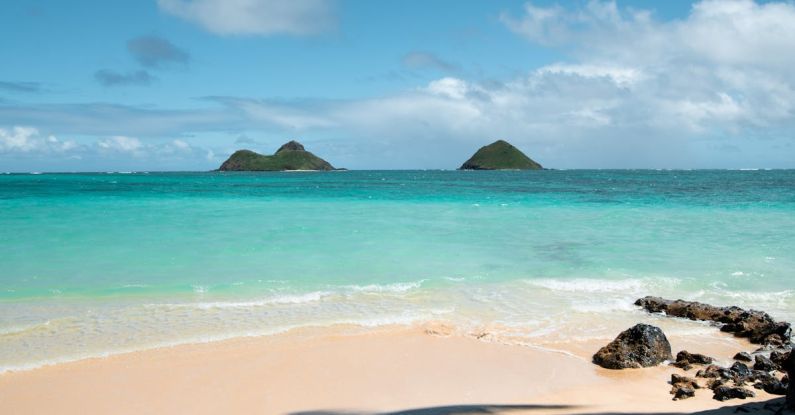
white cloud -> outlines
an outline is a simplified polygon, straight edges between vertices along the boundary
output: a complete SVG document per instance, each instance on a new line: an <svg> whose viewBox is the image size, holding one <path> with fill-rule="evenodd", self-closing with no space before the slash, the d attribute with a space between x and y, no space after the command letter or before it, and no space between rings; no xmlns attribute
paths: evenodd
<svg viewBox="0 0 795 415"><path fill-rule="evenodd" d="M501 14L500 19L509 29L530 39L536 42L547 45L558 43L568 40L570 36L569 25L572 19L563 8L557 5L549 7L541 7L528 2L524 7L525 15L521 18L515 18L507 13Z"/></svg>
<svg viewBox="0 0 795 415"><path fill-rule="evenodd" d="M271 35L275 34L308 35L324 32L332 28L335 23L333 8L329 0L292 0L288 1L278 0L156 0L160 9L166 12L197 24L211 32L223 35Z"/></svg>
<svg viewBox="0 0 795 415"><path fill-rule="evenodd" d="M583 8L565 9L559 6L541 7L528 3L522 16L516 17L504 13L501 18L509 29L533 42L544 44L562 44L571 49L573 62L551 65L537 70L539 74L574 76L568 83L591 83L594 90L605 87L599 85L600 77L627 88L626 94L612 93L618 108L636 106L648 108L651 118L628 120L655 129L663 125L683 125L687 132L741 131L745 127L770 127L792 124L795 106L795 54L788 52L795 49L795 7L791 3L775 2L759 4L751 0L707 0L694 4L688 17L670 21L657 21L649 11L619 8L614 1L591 0Z"/></svg>
<svg viewBox="0 0 795 415"><path fill-rule="evenodd" d="M0 128L0 152L22 152L26 153L37 152L65 152L76 148L77 144L73 140L62 141L52 135L42 135L36 128L25 126L15 126L9 130Z"/></svg>
<svg viewBox="0 0 795 415"><path fill-rule="evenodd" d="M166 142L146 143L135 137L121 136L110 136L112 137L102 138L96 141L95 145L98 150L106 153L111 152L136 157L149 157L162 158L187 156L199 151L200 149L193 146L184 140L176 139Z"/></svg>
<svg viewBox="0 0 795 415"><path fill-rule="evenodd" d="M181 150L186 150L190 149L190 145L186 142L182 140L176 139L172 141L173 146Z"/></svg>
<svg viewBox="0 0 795 415"><path fill-rule="evenodd" d="M147 169L153 167L161 169L195 169L197 164L209 167L208 162L214 162L212 150L203 149L181 139L175 139L168 141L157 139L147 142L138 138L120 135L100 138L84 137L78 139L62 140L53 135L42 134L37 128L26 126L16 126L9 128L0 128L0 165L11 171L88 171L103 165L100 169L115 169L125 165L129 169Z"/></svg>
<svg viewBox="0 0 795 415"><path fill-rule="evenodd" d="M123 136L114 136L102 139L97 142L98 147L105 150L136 154L140 152L144 146L142 142L138 138Z"/></svg>
<svg viewBox="0 0 795 415"><path fill-rule="evenodd" d="M781 53L792 48L795 43L795 7L791 3L775 2L759 4L751 0L705 0L694 4L688 16L683 19L668 21L656 21L650 11L619 8L614 1L590 0L585 7L570 9L554 6L546 8L527 3L524 15L516 17L504 12L500 18L509 29L531 41L542 44L567 45L575 49L575 55L586 61L627 65L650 65L681 62L685 63L727 65L742 65L782 70L795 63L795 54Z"/></svg>
<svg viewBox="0 0 795 415"><path fill-rule="evenodd" d="M429 92L434 95L444 96L455 99L464 99L471 88L467 81L451 77L446 77L441 79L430 82L426 89Z"/></svg>
<svg viewBox="0 0 795 415"><path fill-rule="evenodd" d="M605 78L610 80L620 86L631 86L639 81L643 79L643 74L639 69L627 67L611 66L587 64L564 64L558 63L540 68L537 72L543 74L559 74L577 76L585 78Z"/></svg>

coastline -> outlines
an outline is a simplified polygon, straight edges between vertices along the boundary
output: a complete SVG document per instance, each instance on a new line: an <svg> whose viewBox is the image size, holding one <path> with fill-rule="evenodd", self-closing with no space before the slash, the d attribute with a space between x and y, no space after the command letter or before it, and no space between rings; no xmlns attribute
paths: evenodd
<svg viewBox="0 0 795 415"><path fill-rule="evenodd" d="M671 374L681 370L667 366L619 371L603 370L590 362L590 355L603 345L596 341L552 342L546 348L504 344L479 334L459 335L444 323L374 328L338 327L296 329L281 334L161 348L53 365L31 370L0 374L0 413L211 413L228 412L282 414L373 414L421 408L472 405L516 405L509 413L628 413L696 412L780 398L758 390L754 400L722 402L714 401L709 390L700 390L692 400L672 401L667 382ZM685 349L708 354L727 362L736 351L754 349L748 342L716 331L711 341L685 336L669 336L674 352ZM500 407L491 407L487 413L502 413Z"/></svg>

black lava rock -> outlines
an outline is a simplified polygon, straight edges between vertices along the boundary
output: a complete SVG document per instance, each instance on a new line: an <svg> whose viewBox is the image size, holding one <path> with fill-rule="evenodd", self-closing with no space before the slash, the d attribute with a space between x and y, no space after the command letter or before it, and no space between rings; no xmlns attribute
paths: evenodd
<svg viewBox="0 0 795 415"><path fill-rule="evenodd" d="M623 332L613 341L599 350L593 357L593 362L605 368L612 369L638 368L655 366L672 358L670 343L660 328L645 324L639 324Z"/></svg>

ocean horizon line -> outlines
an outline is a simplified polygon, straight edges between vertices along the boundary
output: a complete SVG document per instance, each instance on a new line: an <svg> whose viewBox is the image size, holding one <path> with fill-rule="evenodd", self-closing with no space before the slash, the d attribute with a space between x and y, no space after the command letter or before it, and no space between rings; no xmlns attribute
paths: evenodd
<svg viewBox="0 0 795 415"><path fill-rule="evenodd" d="M373 172L465 172L470 173L475 172L480 173L501 172L530 172L527 174L534 174L545 171L619 171L626 172L637 171L642 172L665 171L745 171L749 172L756 171L794 171L795 167L779 168L653 168L597 168L546 168L538 170L503 169L495 170L470 170L437 168L419 169L356 169L348 168L328 171L314 170L255 171L230 171L208 170L153 170L83 171L12 171L0 172L3 175L30 175L53 174L140 174L187 173L196 174L213 173L239 175L252 174L312 173Z"/></svg>

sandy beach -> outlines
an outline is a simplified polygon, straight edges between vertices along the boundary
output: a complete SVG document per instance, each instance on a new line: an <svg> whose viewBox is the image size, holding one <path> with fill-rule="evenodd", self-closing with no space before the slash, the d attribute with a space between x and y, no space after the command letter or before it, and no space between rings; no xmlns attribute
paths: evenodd
<svg viewBox="0 0 795 415"><path fill-rule="evenodd" d="M667 382L671 374L682 371L669 367L616 371L601 369L590 362L590 354L599 344L552 345L547 349L501 344L485 337L452 335L447 325L431 325L366 330L347 327L295 330L285 334L165 348L73 362L0 375L0 413L7 414L127 414L170 413L355 414L598 413L679 413L722 409L732 414L734 406L748 401L715 402L710 390L700 390L694 399L672 401ZM751 349L751 345L716 332L714 342L696 341L675 337L670 339L674 350L693 348L727 361L739 349ZM755 402L779 398L758 390Z"/></svg>
<svg viewBox="0 0 795 415"><path fill-rule="evenodd" d="M142 0L112 1L2 0L0 8L0 248L0 415L407 415L618 414L795 415L795 52L795 0L397 0Z"/></svg>

